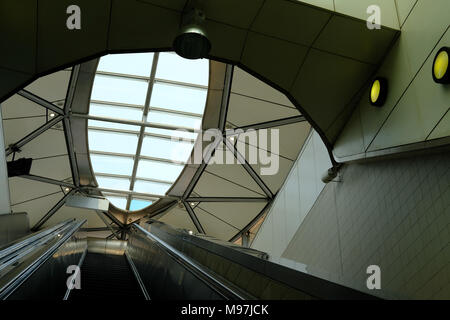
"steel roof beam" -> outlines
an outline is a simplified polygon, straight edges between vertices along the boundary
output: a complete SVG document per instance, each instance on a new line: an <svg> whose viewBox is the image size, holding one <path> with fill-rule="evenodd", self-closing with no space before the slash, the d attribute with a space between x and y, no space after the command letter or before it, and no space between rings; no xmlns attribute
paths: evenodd
<svg viewBox="0 0 450 320"><path fill-rule="evenodd" d="M63 125L66 143L66 148L67 146L70 161L70 165L72 174L72 178L76 186L80 186L80 182L79 171L78 166L74 149L72 132L70 120L67 117L71 109L76 88L76 86L80 70L80 65L75 65L72 69L71 75L69 83L69 87L67 95L65 100L64 109L65 117L63 121Z"/></svg>
<svg viewBox="0 0 450 320"><path fill-rule="evenodd" d="M63 110L54 104L24 89L22 89L17 93L21 96L35 103L60 115L64 115L64 110Z"/></svg>
<svg viewBox="0 0 450 320"><path fill-rule="evenodd" d="M63 116L56 116L56 117L49 121L44 124L18 141L12 144L5 150L6 156L7 156L13 153L15 148L19 149L52 127L57 123L63 119Z"/></svg>
<svg viewBox="0 0 450 320"><path fill-rule="evenodd" d="M38 221L31 229L32 231L36 231L52 217L65 203L68 197L76 192L73 188L66 194Z"/></svg>
<svg viewBox="0 0 450 320"><path fill-rule="evenodd" d="M96 211L96 212L99 217L109 229L112 233L118 240L120 239L120 235L116 234L115 230L112 227L108 222L104 216L104 213L97 210Z"/></svg>
<svg viewBox="0 0 450 320"><path fill-rule="evenodd" d="M19 177L27 179L55 185L61 186L63 187L67 187L72 189L76 189L76 186L73 184L62 181L49 178L30 174L31 175L20 175Z"/></svg>
<svg viewBox="0 0 450 320"><path fill-rule="evenodd" d="M182 202L186 209L190 217L198 232L205 234L207 234L206 233L197 216L194 211L190 205L190 204L185 201L182 201Z"/></svg>
<svg viewBox="0 0 450 320"><path fill-rule="evenodd" d="M154 83L156 73L159 57L159 53L155 53L153 57L151 70L150 75L144 107L143 111L142 120L143 123L147 123L147 119ZM141 125L140 129L137 146L132 172L130 179L130 190L133 190L136 181L136 177L140 154L141 154L143 141L145 136L145 127ZM126 210L130 209L132 195L130 193L127 197Z"/></svg>
<svg viewBox="0 0 450 320"><path fill-rule="evenodd" d="M266 212L271 205L273 201L269 201L264 207L245 227L229 240L229 242L233 242L235 241L241 236L251 229L261 218Z"/></svg>
<svg viewBox="0 0 450 320"><path fill-rule="evenodd" d="M185 200L188 202L266 202L271 199L264 198L252 197L190 197Z"/></svg>
<svg viewBox="0 0 450 320"><path fill-rule="evenodd" d="M157 123L138 121L119 119L103 117L90 115L77 113L70 113L70 117L82 118L84 119L101 121L114 123L118 123L128 125L140 126L159 129L172 130L183 130L187 132L197 133L202 131L198 129L194 129L187 127L176 126L159 124Z"/></svg>
<svg viewBox="0 0 450 320"><path fill-rule="evenodd" d="M254 130L267 129L291 124L306 121L305 117L301 115L297 116L295 116L282 119L274 120L260 123L243 126L235 128L230 130L230 129L225 131L225 135L228 136L236 135L238 133L234 133L235 130L242 130L244 131L253 129Z"/></svg>
<svg viewBox="0 0 450 320"><path fill-rule="evenodd" d="M254 170L247 161L244 156L241 155L234 145L229 139L225 138L223 139L228 149L233 153L235 157L253 179L259 186L267 196L270 200L274 197L273 193L271 191L261 178Z"/></svg>

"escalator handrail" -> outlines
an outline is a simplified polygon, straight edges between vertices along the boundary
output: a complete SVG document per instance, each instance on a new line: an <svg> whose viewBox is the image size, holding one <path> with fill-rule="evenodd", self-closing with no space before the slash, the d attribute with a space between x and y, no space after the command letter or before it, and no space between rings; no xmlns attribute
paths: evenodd
<svg viewBox="0 0 450 320"><path fill-rule="evenodd" d="M63 229L67 232L63 235L60 235L60 239L46 250L37 258L33 261L25 268L2 287L0 289L0 300L5 300L26 280L44 263L68 240L76 233L87 220L85 219L79 222L75 221L70 222L70 225ZM58 234L61 230L58 228L53 230L53 237L58 236Z"/></svg>
<svg viewBox="0 0 450 320"><path fill-rule="evenodd" d="M62 228L66 225L74 221L74 219L70 219L56 225L31 234L16 240L8 244L1 249L0 250L0 262L4 258L19 250L56 231Z"/></svg>
<svg viewBox="0 0 450 320"><path fill-rule="evenodd" d="M135 223L132 225L139 231L143 233L152 240L179 263L191 271L222 297L229 300L241 300L252 299L253 297L242 293L228 285L223 280L219 280L218 277L204 267L193 260L166 242Z"/></svg>
<svg viewBox="0 0 450 320"><path fill-rule="evenodd" d="M9 266L13 264L29 254L46 243L54 237L54 233L58 233L58 235L65 232L69 227L70 229L70 224L66 224L60 228L55 229L52 233L47 234L44 236L38 238L17 250L12 251L7 255L0 259L0 272Z"/></svg>

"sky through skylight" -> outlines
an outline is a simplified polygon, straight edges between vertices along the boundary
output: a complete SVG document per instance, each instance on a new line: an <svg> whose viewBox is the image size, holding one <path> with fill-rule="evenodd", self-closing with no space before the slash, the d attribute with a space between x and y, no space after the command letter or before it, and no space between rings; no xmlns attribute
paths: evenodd
<svg viewBox="0 0 450 320"><path fill-rule="evenodd" d="M209 61L205 59L197 60L186 60L169 51L168 53L141 53L108 55L101 58L96 73L91 98L89 115L104 118L136 122L131 124L97 120L88 120L88 135L91 163L100 189L108 200L120 209L135 211L145 208L165 194L180 174L191 152L197 133L178 131L151 127L151 124L172 126L193 129L200 129L206 100L209 72ZM183 137L183 141L173 141L174 137ZM145 126L141 124L147 122L150 126Z"/></svg>

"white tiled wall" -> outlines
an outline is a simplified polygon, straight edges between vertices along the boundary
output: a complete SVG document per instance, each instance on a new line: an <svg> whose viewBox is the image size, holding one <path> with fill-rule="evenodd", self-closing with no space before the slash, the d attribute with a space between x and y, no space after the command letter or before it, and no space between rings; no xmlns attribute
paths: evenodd
<svg viewBox="0 0 450 320"><path fill-rule="evenodd" d="M305 217L313 205L324 186L320 179L322 174L331 167L331 163L329 159L328 153L319 136L316 132L312 132L305 144L284 185L279 192L269 212L268 217L261 227L252 244L252 247L270 253L271 261L280 262L280 258L285 249Z"/></svg>
<svg viewBox="0 0 450 320"><path fill-rule="evenodd" d="M353 164L345 166L342 170L342 182L327 185L308 214L299 227L279 261L286 265L335 282L385 298L428 299L450 299L450 152L445 153L392 160L386 160L364 164ZM366 270L369 265L378 265L381 269L381 290L369 291L366 287Z"/></svg>

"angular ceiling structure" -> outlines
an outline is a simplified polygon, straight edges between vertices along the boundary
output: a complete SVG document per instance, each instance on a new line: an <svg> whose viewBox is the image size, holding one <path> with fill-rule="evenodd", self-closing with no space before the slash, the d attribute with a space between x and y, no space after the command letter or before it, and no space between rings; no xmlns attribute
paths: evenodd
<svg viewBox="0 0 450 320"><path fill-rule="evenodd" d="M96 103L90 96L95 79L97 62L93 61L41 78L10 98L2 104L6 140L8 159L23 157L34 158L30 175L10 178L12 208L14 212L29 212L31 225L38 228L72 217L89 219L86 231L102 237L113 235L131 223L145 217L152 217L178 228L185 228L224 240L235 239L260 219L283 183L304 142L309 134L311 126L285 96L276 90L239 68L211 61L207 99L201 129L219 129L223 140L215 144L211 159L200 163L189 160L168 192L152 205L141 210L122 210L116 206L115 198L146 199L152 194L143 189L138 192L126 188L122 194L99 188L97 182L99 177L93 170L98 151L90 151L92 137L87 134L101 120L114 122L114 114L99 117L88 111ZM110 210L100 213L92 210L73 208L65 205L65 199L74 194L95 197L110 197ZM208 147L208 142L196 139L191 158L197 147ZM260 174L272 164L274 173ZM220 163L226 159L232 159L231 163ZM248 132L258 139L249 139ZM268 129L267 137L260 133ZM116 163L118 171L122 163ZM267 159L264 164L259 159Z"/></svg>
<svg viewBox="0 0 450 320"><path fill-rule="evenodd" d="M194 7L204 10L206 17L206 27L212 46L209 85L202 130L218 129L225 139L209 148L210 154L238 160L233 166L206 162L186 165L166 195L146 209L131 213L111 205L105 216L77 209L78 215L88 215L88 228L111 234L113 224L121 228L148 215L179 227L194 229L225 240L234 239L257 224L284 181L312 126L322 138L330 153L334 142L345 124L365 84L370 78L399 32L390 24L375 32L368 29L364 17L347 11L340 6L315 6L316 1L266 0L222 0L212 1L170 0L118 1L104 0L79 2L83 17L81 30L68 30L65 26L67 2L63 1L52 3L37 0L24 4L9 0L1 3L1 12L9 12L9 18L0 20L0 34L9 48L0 52L0 101L2 105L6 140L8 160L14 157L30 157L34 158L31 176L10 178L13 211L29 211L32 226L38 228L75 212L64 205L65 199L75 193L96 197L103 197L92 170L87 127L92 84L97 70L97 57L110 53L170 51L184 11ZM227 135L234 129L251 130L260 138L265 129L278 129L280 145L256 142L244 134ZM267 161L272 157L278 159L275 174L267 174ZM127 199L145 197L145 192L125 191ZM193 147L208 147L208 143L197 140ZM252 160L251 154L261 155L266 162Z"/></svg>
<svg viewBox="0 0 450 320"><path fill-rule="evenodd" d="M0 75L9 81L0 83L0 101L10 96L25 85L40 76L108 53L147 51L170 51L179 27L182 12L194 7L204 10L206 17L205 27L212 45L209 58L239 66L286 94L295 106L309 121L330 149L347 120L362 89L399 33L391 19L382 19L382 29L375 31L367 29L365 7L360 5L361 0L350 0L348 6L342 1L334 5L326 5L332 1L256 0L219 0L213 1L177 0L114 1L110 0L82 1L78 4L83 14L81 30L65 29L66 9L69 4L64 1L53 3L35 0L25 4L10 0L2 2L1 12L8 12L10 19L3 19L0 23L0 34L9 48L0 52ZM387 6L390 0L379 6Z"/></svg>

